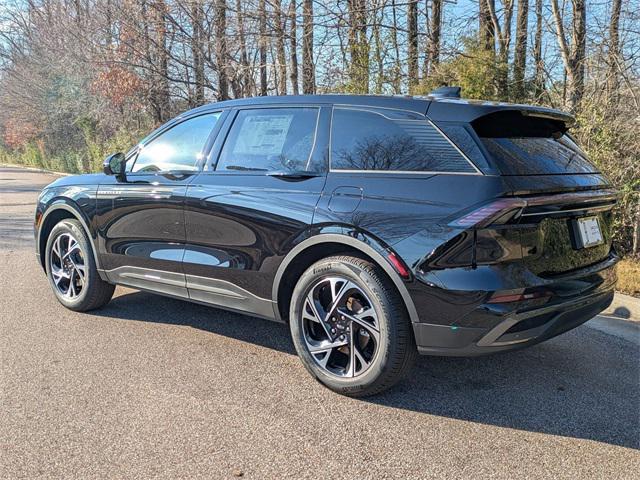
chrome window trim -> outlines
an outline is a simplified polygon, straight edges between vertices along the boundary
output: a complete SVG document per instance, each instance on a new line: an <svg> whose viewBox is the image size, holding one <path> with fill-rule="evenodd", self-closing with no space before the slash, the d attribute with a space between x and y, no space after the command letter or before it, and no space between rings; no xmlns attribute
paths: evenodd
<svg viewBox="0 0 640 480"><path fill-rule="evenodd" d="M425 120L443 137L449 142L462 157L471 165L475 172L432 171L391 170L374 170L352 169L341 169L332 167L333 145L333 121L335 110L349 110L362 111L375 114L392 121L396 120L372 109L377 107L351 106L349 105L336 104L332 109L329 136L329 172L360 173L386 173L399 174L430 175L446 174L447 175L484 175L466 155L445 135L443 131L434 124L426 115L422 115L424 120L402 120L408 122L421 122ZM393 108L383 107L388 110L405 111L421 115L421 114L412 111Z"/></svg>

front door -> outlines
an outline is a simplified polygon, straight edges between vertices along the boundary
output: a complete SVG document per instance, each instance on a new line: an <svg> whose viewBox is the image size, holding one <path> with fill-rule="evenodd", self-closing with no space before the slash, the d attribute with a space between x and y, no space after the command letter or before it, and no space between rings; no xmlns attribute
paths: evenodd
<svg viewBox="0 0 640 480"><path fill-rule="evenodd" d="M138 288L146 288L176 296L187 297L184 273L181 266L185 242L184 203L187 186L199 171L209 138L220 116L219 112L195 116L169 124L150 136L128 160L126 181L120 181L110 176L98 187L97 216L99 239L98 248L105 273L111 281Z"/></svg>
<svg viewBox="0 0 640 480"><path fill-rule="evenodd" d="M231 113L225 135L221 133L212 152L209 168L198 175L188 187L185 213L187 244L184 257L184 268L190 298L232 309L247 311L268 318L273 318L272 283L281 260L296 237L304 235L313 223L313 215L326 180L329 109L321 106L271 107L267 108L247 108Z"/></svg>

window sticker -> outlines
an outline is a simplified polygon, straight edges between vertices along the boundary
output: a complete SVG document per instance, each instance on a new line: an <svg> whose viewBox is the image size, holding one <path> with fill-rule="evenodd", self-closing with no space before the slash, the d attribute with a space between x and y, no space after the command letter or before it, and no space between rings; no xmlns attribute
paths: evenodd
<svg viewBox="0 0 640 480"><path fill-rule="evenodd" d="M281 155L285 141L294 115L253 115L245 118L241 127L233 150L233 154L274 155Z"/></svg>

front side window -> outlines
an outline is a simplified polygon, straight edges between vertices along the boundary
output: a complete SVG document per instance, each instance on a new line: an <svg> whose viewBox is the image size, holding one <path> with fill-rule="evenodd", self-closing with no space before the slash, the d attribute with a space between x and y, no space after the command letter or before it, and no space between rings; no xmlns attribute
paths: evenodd
<svg viewBox="0 0 640 480"><path fill-rule="evenodd" d="M198 162L202 157L206 142L220 115L220 111L195 117L181 122L153 139L141 149L131 171L141 173L167 171L194 171L198 169Z"/></svg>
<svg viewBox="0 0 640 480"><path fill-rule="evenodd" d="M331 132L331 168L335 170L401 171L414 172L453 172L476 173L475 169L463 155L426 119L417 120L413 119L395 118L377 112L344 108L334 108Z"/></svg>
<svg viewBox="0 0 640 480"><path fill-rule="evenodd" d="M216 170L221 171L307 171L312 170L311 159L319 113L319 108L275 108L247 110L239 111L229 133L220 155Z"/></svg>

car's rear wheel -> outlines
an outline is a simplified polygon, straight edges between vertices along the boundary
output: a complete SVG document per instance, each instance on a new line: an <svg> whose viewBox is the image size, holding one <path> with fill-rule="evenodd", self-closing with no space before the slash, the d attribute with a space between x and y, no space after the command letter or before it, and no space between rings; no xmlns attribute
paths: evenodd
<svg viewBox="0 0 640 480"><path fill-rule="evenodd" d="M45 259L46 270L51 286L56 297L65 307L77 311L86 311L98 308L109 302L113 294L115 286L102 280L98 273L89 241L80 223L73 219L65 219L54 226L47 240Z"/></svg>
<svg viewBox="0 0 640 480"><path fill-rule="evenodd" d="M336 392L351 396L365 396L378 393L392 386L410 370L417 354L410 321L403 303L393 285L380 267L366 260L350 256L338 256L321 260L309 268L300 278L293 292L290 313L290 328L296 349L307 370L321 382Z"/></svg>

